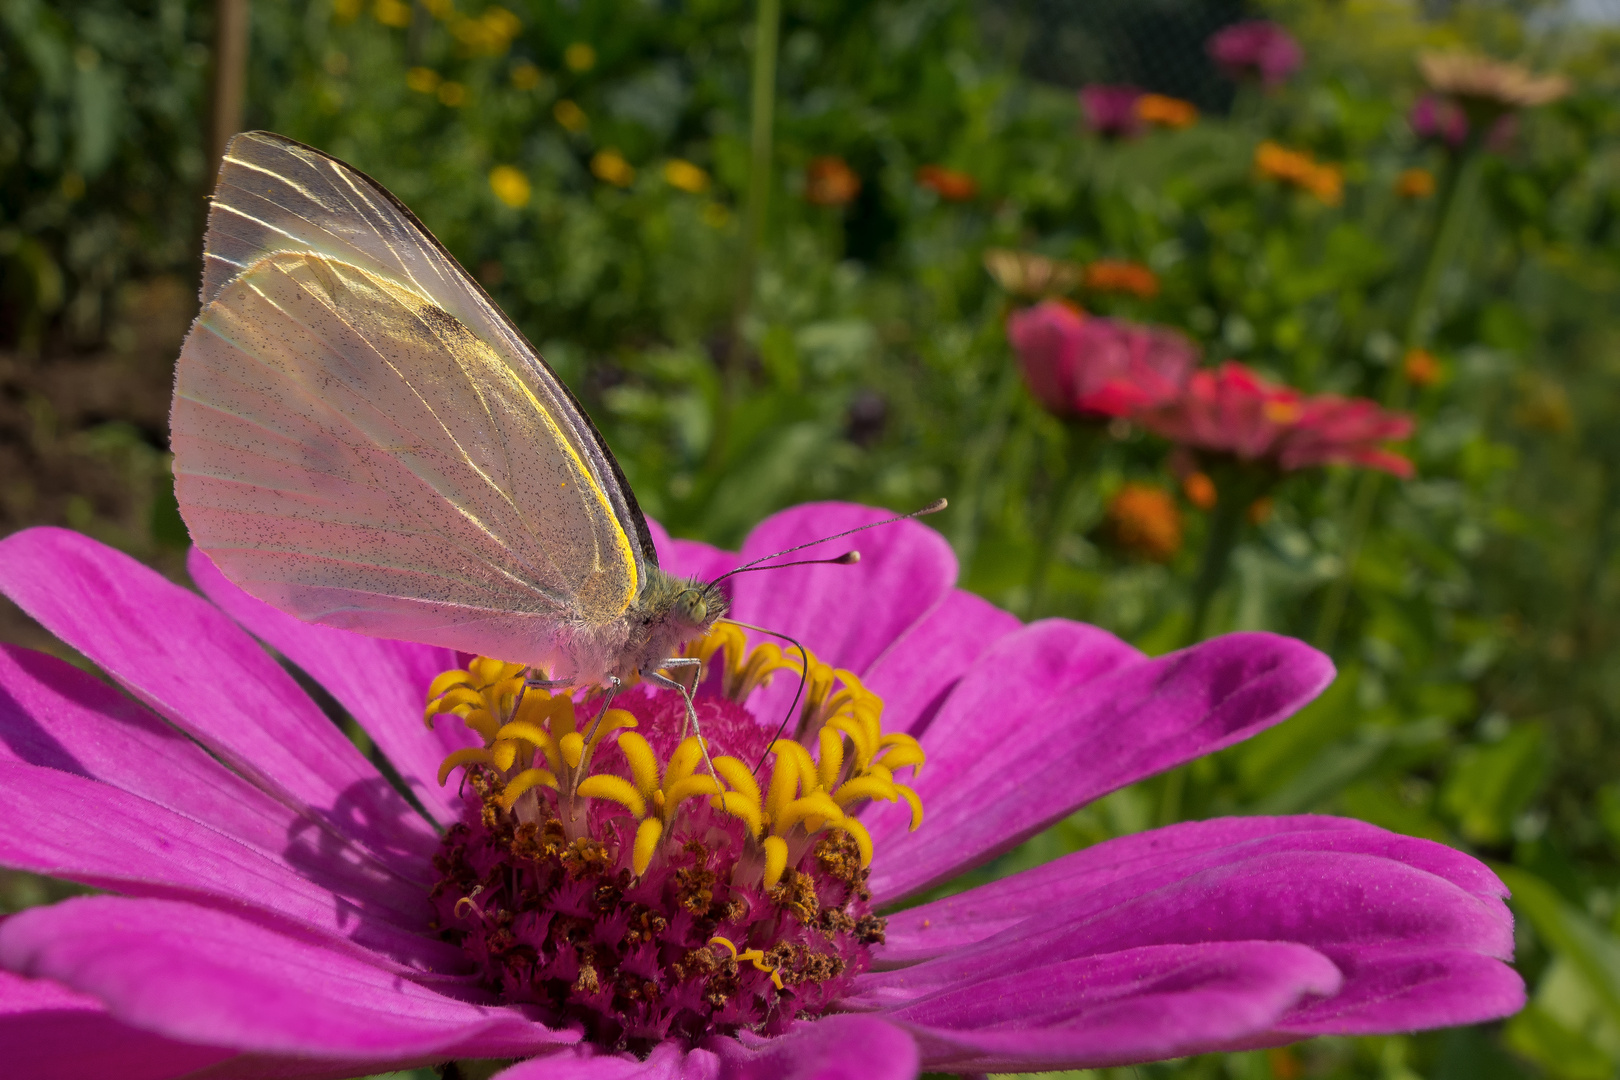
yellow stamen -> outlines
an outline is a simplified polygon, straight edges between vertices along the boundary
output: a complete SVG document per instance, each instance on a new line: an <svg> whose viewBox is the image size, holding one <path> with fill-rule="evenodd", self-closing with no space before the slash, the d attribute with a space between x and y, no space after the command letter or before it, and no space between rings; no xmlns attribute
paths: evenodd
<svg viewBox="0 0 1620 1080"><path fill-rule="evenodd" d="M662 787L668 792L678 783L692 774L703 757L703 744L696 735L688 737L676 748L666 767Z"/></svg>
<svg viewBox="0 0 1620 1080"><path fill-rule="evenodd" d="M713 797L710 801L711 806L745 822L749 828L750 835L757 836L762 830L763 826L761 810L757 799L750 799L742 793L733 791Z"/></svg>
<svg viewBox="0 0 1620 1080"><path fill-rule="evenodd" d="M843 765L843 737L830 723L819 732L820 759L816 774L823 789L831 790L836 784Z"/></svg>
<svg viewBox="0 0 1620 1080"><path fill-rule="evenodd" d="M666 818L679 804L687 799L701 795L722 795L723 791L718 782L711 776L700 774L682 779L664 789L666 804Z"/></svg>
<svg viewBox="0 0 1620 1080"><path fill-rule="evenodd" d="M569 732L558 740L559 751L564 761L569 768L577 769L583 757L585 746L583 737L576 732Z"/></svg>
<svg viewBox="0 0 1620 1080"><path fill-rule="evenodd" d="M910 808L911 812L909 831L916 831L923 822L923 807L919 796L911 787L895 783L894 788L898 795L906 801Z"/></svg>
<svg viewBox="0 0 1620 1080"><path fill-rule="evenodd" d="M561 767L558 749L549 732L529 721L517 720L502 726L496 733L495 737L500 740L520 740L530 743L542 752L552 770L557 772Z"/></svg>
<svg viewBox="0 0 1620 1080"><path fill-rule="evenodd" d="M851 803L866 799L894 802L899 798L896 785L874 776L866 776L853 779L839 786L832 796L834 801L841 807L846 807Z"/></svg>
<svg viewBox="0 0 1620 1080"><path fill-rule="evenodd" d="M627 731L620 734L616 744L629 764L636 788L645 797L650 798L658 788L659 773L656 755L645 738L634 732Z"/></svg>
<svg viewBox="0 0 1620 1080"><path fill-rule="evenodd" d="M519 746L517 742L508 740L502 740L495 743L491 749L491 762L495 768L503 772L509 770L515 763Z"/></svg>
<svg viewBox="0 0 1620 1080"><path fill-rule="evenodd" d="M663 824L658 818L649 817L639 823L632 852L633 870L637 876L644 875L656 852L664 830Z"/></svg>
<svg viewBox="0 0 1620 1080"><path fill-rule="evenodd" d="M849 834L856 841L860 856L862 868L870 867L873 855L873 843L869 832L857 820L847 817L843 817L838 820L829 822L829 827L842 830Z"/></svg>
<svg viewBox="0 0 1620 1080"><path fill-rule="evenodd" d="M609 709L597 725L597 729L590 739L588 745L593 751L605 736L615 730L635 728L639 726L637 719L628 711L620 709Z"/></svg>
<svg viewBox="0 0 1620 1080"><path fill-rule="evenodd" d="M499 801L504 808L509 810L523 794L539 785L555 789L559 786L554 775L545 769L531 768L521 772L508 783L502 792Z"/></svg>
<svg viewBox="0 0 1620 1080"><path fill-rule="evenodd" d="M833 800L823 792L815 792L791 802L774 822L773 830L777 835L781 835L794 826L813 816L825 819L823 825L842 820L844 816L841 810Z"/></svg>
<svg viewBox="0 0 1620 1080"><path fill-rule="evenodd" d="M780 881L786 869L788 854L788 848L785 840L777 836L769 836L762 842L765 855L764 886L767 890L775 887Z"/></svg>
<svg viewBox="0 0 1620 1080"><path fill-rule="evenodd" d="M620 777L609 774L597 774L580 781L576 789L582 797L607 799L621 804L639 819L646 817L646 801L631 783Z"/></svg>
<svg viewBox="0 0 1620 1080"><path fill-rule="evenodd" d="M444 786L451 771L457 768L473 763L490 764L492 755L488 748L476 747L456 751L447 756L441 764L438 777L440 785Z"/></svg>
<svg viewBox="0 0 1620 1080"><path fill-rule="evenodd" d="M738 758L730 756L722 756L714 759L714 765L721 778L737 792L744 796L757 807L761 802L761 792L750 768Z"/></svg>
<svg viewBox="0 0 1620 1080"><path fill-rule="evenodd" d="M473 677L470 672L462 669L453 669L443 672L434 678L427 692L427 697L430 702L442 696L452 687L470 684Z"/></svg>

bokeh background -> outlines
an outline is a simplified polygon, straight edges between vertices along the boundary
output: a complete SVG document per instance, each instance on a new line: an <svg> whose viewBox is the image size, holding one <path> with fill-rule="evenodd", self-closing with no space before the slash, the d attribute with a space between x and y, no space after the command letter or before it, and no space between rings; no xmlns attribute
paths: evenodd
<svg viewBox="0 0 1620 1080"><path fill-rule="evenodd" d="M1029 395L1007 337L1009 313L1052 293L1087 311L1177 327L1210 363L1233 358L1302 391L1367 396L1415 416L1409 481L1335 467L1286 475L1242 526L1205 629L1265 628L1308 638L1333 653L1341 675L1319 702L1263 737L1104 798L980 873L990 877L1114 835L1214 814L1332 812L1462 847L1489 861L1512 886L1530 1008L1502 1024L1414 1036L1329 1041L1094 1074L1210 1078L1612 1078L1620 1068L1620 570L1620 6L1423 0L781 0L768 155L753 124L759 8L742 0L393 0L0 0L0 533L44 522L81 529L180 578L186 538L169 483L166 418L174 358L194 308L203 218L221 128L272 128L356 164L407 202L540 347L604 430L646 510L679 534L732 545L764 514L799 501L838 497L909 509L945 495L953 506L932 522L955 546L966 586L1023 615L1084 618L1158 653L1184 643L1212 515L1185 455L1128 422L1086 441ZM1413 126L1422 51L1463 47L1569 77L1573 91L1459 150ZM1256 16L1278 20L1302 45L1304 66L1272 87L1229 77L1205 52L1215 30ZM1109 138L1088 128L1077 88L1126 83L1195 105L1196 120ZM1337 174L1337 194L1256 167L1267 139ZM1033 283L985 269L997 249L1057 259L1058 285ZM1100 260L1126 260L1150 272L1152 290L1063 276ZM12 909L62 894L58 883L10 874L2 895ZM1 607L0 639L63 651L12 607Z"/></svg>

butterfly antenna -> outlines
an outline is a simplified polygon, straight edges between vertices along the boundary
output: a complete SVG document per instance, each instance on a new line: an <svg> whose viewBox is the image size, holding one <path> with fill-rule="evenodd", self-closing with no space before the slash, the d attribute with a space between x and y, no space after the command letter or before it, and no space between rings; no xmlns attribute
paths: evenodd
<svg viewBox="0 0 1620 1080"><path fill-rule="evenodd" d="M746 629L780 638L790 643L800 652L802 660L801 677L790 707L765 751L764 750L751 772L758 774L772 745L781 738L794 714L803 695L808 676L809 663L807 650L798 640L784 633L726 618L721 620Z"/></svg>
<svg viewBox="0 0 1620 1080"><path fill-rule="evenodd" d="M822 563L848 565L859 561L859 553L852 551L833 559L817 560L760 566L773 559L863 531L933 514L946 508L949 502L941 497L916 511L888 519L859 526L834 534L794 546L753 560L748 563L719 575L708 583L711 587L734 575L759 569L775 569L790 566Z"/></svg>

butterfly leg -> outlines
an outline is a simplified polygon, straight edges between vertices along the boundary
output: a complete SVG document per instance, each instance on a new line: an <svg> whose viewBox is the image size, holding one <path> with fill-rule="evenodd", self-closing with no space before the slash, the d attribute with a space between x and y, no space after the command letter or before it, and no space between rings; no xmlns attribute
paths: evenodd
<svg viewBox="0 0 1620 1080"><path fill-rule="evenodd" d="M681 737L685 739L688 727L696 734L711 776L718 782L718 776L710 757L706 741L703 736L699 724L691 691L684 683L666 676L658 670L641 671L642 678L654 685L666 689L673 689L680 693L685 704L686 718ZM666 668L701 667L702 660L691 657L677 657L665 661L659 666Z"/></svg>
<svg viewBox="0 0 1620 1080"><path fill-rule="evenodd" d="M524 683L526 688L550 690L567 688L573 686L576 681L572 678L557 680L552 680L542 677L542 672L538 669L530 668L525 672Z"/></svg>

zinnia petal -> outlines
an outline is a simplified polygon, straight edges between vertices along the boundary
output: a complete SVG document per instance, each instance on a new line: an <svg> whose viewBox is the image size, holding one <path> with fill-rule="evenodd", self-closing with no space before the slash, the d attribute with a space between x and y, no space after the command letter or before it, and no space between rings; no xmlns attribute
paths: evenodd
<svg viewBox="0 0 1620 1080"><path fill-rule="evenodd" d="M889 854L871 877L873 892L883 903L924 887L1011 846L1087 802L1134 781L1238 742L1282 720L1313 698L1333 679L1333 665L1324 655L1298 641L1266 633L1231 634L1164 657L1122 666L1112 673L1076 684L1053 671L1038 682L1048 693L1029 689L1018 666L1017 649L1033 627L1004 639L986 658L981 679L966 680L943 706L923 745L935 758L915 786L929 809L929 829L899 837L892 813L874 812L874 839L883 831ZM999 709L991 680L999 680L1004 706ZM1111 666L1125 659L1118 643Z"/></svg>
<svg viewBox="0 0 1620 1080"><path fill-rule="evenodd" d="M852 548L860 550L861 562L852 566L809 566L741 575L735 579L735 617L800 639L823 663L861 673L893 642L948 594L958 574L955 556L942 536L919 522L905 521L795 554L791 558L832 557ZM766 519L747 537L740 557L743 563L804 543L895 516L886 510L843 503L814 503L795 507Z"/></svg>
<svg viewBox="0 0 1620 1080"><path fill-rule="evenodd" d="M424 875L437 841L431 829L252 638L216 608L129 557L75 532L37 527L0 540L0 590L54 634L84 654L138 698L192 736L247 779L292 807L311 807L341 833L357 838L406 874Z"/></svg>
<svg viewBox="0 0 1620 1080"><path fill-rule="evenodd" d="M1276 1020L1303 999L1336 993L1342 980L1332 961L1306 946L1266 941L1150 946L1064 962L1033 972L1020 972L947 990L886 1014L909 1029L922 1047L924 1068L958 1071L1014 1072L1106 1066L1154 1060L1225 1048L1267 1033Z"/></svg>
<svg viewBox="0 0 1620 1080"><path fill-rule="evenodd" d="M438 764L451 751L481 744L476 734L455 722L438 723L431 732L424 730L420 714L429 684L439 673L458 666L454 651L433 646L374 638L297 619L244 592L228 580L205 554L193 547L186 562L193 581L206 596L244 628L288 658L336 698L379 747L423 806L445 825L458 818L460 805L453 792L434 783Z"/></svg>
<svg viewBox="0 0 1620 1080"><path fill-rule="evenodd" d="M1021 628L1018 618L973 594L953 589L934 609L893 644L871 665L864 681L867 687L883 699L885 729L920 736L960 679L967 675L986 651L998 641Z"/></svg>
<svg viewBox="0 0 1620 1080"><path fill-rule="evenodd" d="M737 553L723 550L702 542L671 537L661 524L648 517L647 524L659 556L661 569L672 574L701 581L710 581L739 564Z"/></svg>
<svg viewBox="0 0 1620 1080"><path fill-rule="evenodd" d="M94 1077L116 1077L120 1080L171 1080L229 1059L233 1051L179 1043L127 1025L111 1017L99 1001L46 980L29 979L0 970L0 1058L11 1075L36 1080L87 1080Z"/></svg>
<svg viewBox="0 0 1620 1080"><path fill-rule="evenodd" d="M407 1058L427 1054L444 1058L530 1055L577 1036L551 1031L506 1008L478 1006L451 999L305 937L280 933L235 914L175 901L88 897L25 911L0 923L0 965L20 974L51 979L103 1001L114 1018L179 1041L269 1053L345 1059Z"/></svg>
<svg viewBox="0 0 1620 1080"><path fill-rule="evenodd" d="M768 1040L750 1040L753 1046L730 1040L714 1040L710 1045L722 1059L726 1080L912 1080L920 1069L917 1044L905 1031L876 1017L852 1015L830 1015L819 1020L797 1024L786 1035Z"/></svg>

